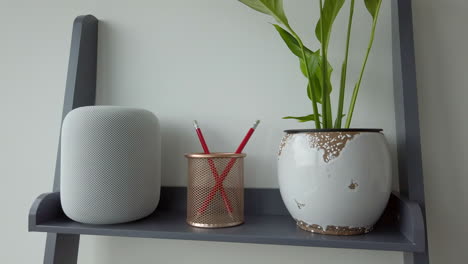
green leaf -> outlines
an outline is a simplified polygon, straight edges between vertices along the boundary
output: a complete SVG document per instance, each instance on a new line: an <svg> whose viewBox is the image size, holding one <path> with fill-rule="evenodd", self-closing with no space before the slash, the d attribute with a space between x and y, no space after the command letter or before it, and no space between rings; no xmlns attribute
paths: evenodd
<svg viewBox="0 0 468 264"><path fill-rule="evenodd" d="M341 116L337 116L336 118L338 121L338 119L342 120L346 115L347 114L341 114ZM334 127L337 128L339 127Z"/></svg>
<svg viewBox="0 0 468 264"><path fill-rule="evenodd" d="M351 0L350 7L348 22L347 36L344 62L343 60L341 71L340 86L338 102L337 116L335 122L335 128L341 129L342 123L344 103L347 75L347 71L349 55L350 40L351 36L353 18L354 16L354 12L355 0Z"/></svg>
<svg viewBox="0 0 468 264"><path fill-rule="evenodd" d="M291 116L283 117L283 119L295 119L299 121L300 122L304 122L315 121L315 115L311 114L313 115L302 116L298 117Z"/></svg>
<svg viewBox="0 0 468 264"><path fill-rule="evenodd" d="M312 74L320 67L322 58L320 55L320 49L315 52L314 52L308 49L306 49L305 54L307 59L309 71ZM306 65L303 60L301 55L300 60L300 65L302 73L307 77L306 66Z"/></svg>
<svg viewBox="0 0 468 264"><path fill-rule="evenodd" d="M273 25L280 35L283 40L294 55L295 55L299 58L302 58L302 52L301 47L298 40L290 33L277 24L273 24ZM311 57L315 54L319 54L318 52L314 52L305 46L304 47L305 53L310 55Z"/></svg>
<svg viewBox="0 0 468 264"><path fill-rule="evenodd" d="M370 52L372 48L375 36L375 32L381 6L382 0L364 0L367 8L373 17L371 33L366 53L359 77L359 78L353 90L353 91L346 121L344 128L350 128L351 122L353 116L355 105L359 91L362 82L364 71L365 71Z"/></svg>
<svg viewBox="0 0 468 264"><path fill-rule="evenodd" d="M323 77L321 65L323 60L321 56L319 55L320 51L316 51L312 57L312 55L308 56L309 60L309 69L312 74L312 81L311 85L313 86L309 89L310 83L307 88L307 93L310 100L312 100L311 93L311 89L314 89L315 94L317 98L316 102L322 104L322 97ZM331 76L333 70L332 66L328 63L327 70L328 72L326 80L327 86L327 91L329 95L332 91ZM300 65L302 73L307 77L305 70L305 63L300 59Z"/></svg>
<svg viewBox="0 0 468 264"><path fill-rule="evenodd" d="M322 78L316 75L320 74L321 60L320 51L314 52L304 46L305 53L308 60L308 65L310 73L312 73L312 88L309 83L307 89L307 95L312 102L312 97L311 90L313 88L315 93L317 96L317 102L320 103L321 102L322 84ZM305 77L307 77L306 66L302 57L302 52L299 43L295 37L287 31L279 26L274 24L275 29L276 29L290 50L294 54L299 58L300 62L300 67L302 72ZM329 65L330 76L332 70L331 65Z"/></svg>
<svg viewBox="0 0 468 264"><path fill-rule="evenodd" d="M307 88L307 94L308 98L312 101L313 100L311 90L312 89L310 83L308 83Z"/></svg>
<svg viewBox="0 0 468 264"><path fill-rule="evenodd" d="M285 25L289 28L288 20L285 14L283 7L283 1L281 0L239 0L239 1L253 9L262 13L264 13L273 17L279 22Z"/></svg>
<svg viewBox="0 0 468 264"><path fill-rule="evenodd" d="M273 24L273 25L280 35L281 37L284 41L293 54L300 58L302 57L302 52L299 43L295 37L287 31L278 25L277 24Z"/></svg>
<svg viewBox="0 0 468 264"><path fill-rule="evenodd" d="M377 13L378 9L378 8L380 4L381 0L364 0L365 4L366 7L369 12L373 18L374 20Z"/></svg>
<svg viewBox="0 0 468 264"><path fill-rule="evenodd" d="M289 24L283 8L283 0L238 0L242 3L250 7L255 10L269 15L275 18L278 22L283 24L288 31L285 30L279 26L275 25L276 30L280 33L280 35L294 54L299 57L305 65L306 76L310 84L312 81L312 74L309 70L309 57L305 54L314 53L308 49L304 46L302 41L298 35L294 31ZM312 102L313 114L319 114L314 93L314 99ZM321 127L319 119L315 120L314 119L316 128L320 129ZM290 35L294 36L292 39ZM298 51L297 46L299 46L299 50ZM298 52L300 49L300 54Z"/></svg>
<svg viewBox="0 0 468 264"><path fill-rule="evenodd" d="M318 22L315 29L315 33L318 40L321 42L325 39L325 47L328 48L328 44L330 37L332 29L333 24L337 16L345 1L346 0L325 0L323 8L323 15ZM325 38L322 38L321 23L324 23L324 29L323 33Z"/></svg>
<svg viewBox="0 0 468 264"><path fill-rule="evenodd" d="M314 92L316 97L316 101L317 103L321 103L321 95L322 91L321 86L319 79L317 75L319 72L319 66L315 66L315 72L311 72L311 81L308 82L307 89L307 94L310 100L313 101L312 94L312 88ZM304 62L301 58L300 61L300 65L301 71L306 78L307 78L306 67ZM309 66L310 65L314 62L309 62Z"/></svg>
<svg viewBox="0 0 468 264"><path fill-rule="evenodd" d="M328 94L330 94L332 90L331 81L331 77L333 70L332 66L328 63L327 70L326 82L328 90L327 89ZM321 87L323 86L323 74L321 68L322 63L323 65L322 57L319 63L319 64L319 65L314 75L316 76L318 80Z"/></svg>

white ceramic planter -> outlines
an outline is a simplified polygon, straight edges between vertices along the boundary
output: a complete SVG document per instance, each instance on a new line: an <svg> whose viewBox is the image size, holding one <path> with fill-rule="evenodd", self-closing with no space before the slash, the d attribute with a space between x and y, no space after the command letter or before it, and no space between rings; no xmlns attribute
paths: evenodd
<svg viewBox="0 0 468 264"><path fill-rule="evenodd" d="M338 235L354 235L370 232L386 207L391 191L391 158L386 140L381 130L359 129L350 129L346 130L287 130L281 142L278 157L278 173L280 189L283 201L300 228L316 233Z"/></svg>

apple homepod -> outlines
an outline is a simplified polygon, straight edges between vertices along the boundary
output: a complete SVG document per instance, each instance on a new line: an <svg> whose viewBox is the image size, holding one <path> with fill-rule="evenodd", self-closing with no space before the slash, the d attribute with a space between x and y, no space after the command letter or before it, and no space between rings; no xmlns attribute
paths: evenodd
<svg viewBox="0 0 468 264"><path fill-rule="evenodd" d="M159 202L161 181L160 174L160 143L160 130L157 117L152 113L146 110L126 107L110 106L89 106L75 109L68 113L63 122L61 138L61 191L60 195L63 211L70 218L78 222L93 224L113 224L136 220L147 216L155 210Z"/></svg>

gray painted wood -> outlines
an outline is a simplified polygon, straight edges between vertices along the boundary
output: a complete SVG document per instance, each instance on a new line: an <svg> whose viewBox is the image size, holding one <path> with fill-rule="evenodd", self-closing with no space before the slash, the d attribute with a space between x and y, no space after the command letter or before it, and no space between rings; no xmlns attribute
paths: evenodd
<svg viewBox="0 0 468 264"><path fill-rule="evenodd" d="M420 227L423 222L421 211L417 203L393 196L388 210L373 232L360 236L326 236L309 233L298 228L281 201L279 189L246 189L245 198L245 224L237 227L218 229L202 229L189 226L185 223L186 215L186 187L162 187L160 206L153 214L144 219L128 223L111 225L93 225L77 223L67 218L62 211L60 204L60 194L56 192L40 195L34 203L30 213L29 230L40 232L54 232L64 234L80 234L114 236L214 241L302 246L345 248L418 252L423 251L425 247L424 231Z"/></svg>
<svg viewBox="0 0 468 264"><path fill-rule="evenodd" d="M246 188L244 191L244 213L247 215L285 215L290 216L282 200L280 193L278 189L269 189L263 188L259 189L255 188ZM161 194L161 199L157 210L166 211L172 211L186 213L187 195L185 187L162 187Z"/></svg>
<svg viewBox="0 0 468 264"><path fill-rule="evenodd" d="M393 50L395 110L397 138L397 144L399 171L399 176L400 192L412 201L416 201L422 209L424 219L425 215L424 182L423 179L420 137L419 118L414 45L412 13L412 0L393 0L392 5L393 37ZM425 241L425 252L414 254L405 254L405 264L429 264L427 241ZM423 229L426 237L425 220L419 228Z"/></svg>
<svg viewBox="0 0 468 264"><path fill-rule="evenodd" d="M62 119L73 109L81 106L94 105L95 101L96 87L97 53L98 21L95 17L89 15L76 17L73 26L71 45L67 77L63 110ZM48 233L46 240L46 246L44 260L44 264L73 264L77 263L78 250L79 246L79 235ZM60 189L60 141L57 153L53 190L57 193Z"/></svg>
<svg viewBox="0 0 468 264"><path fill-rule="evenodd" d="M80 236L75 234L66 234L48 233L46 240L46 246L44 259L44 263L63 264L77 264L78 255L79 241Z"/></svg>
<svg viewBox="0 0 468 264"><path fill-rule="evenodd" d="M71 44L69 61L64 100L64 104L62 114L62 121L71 110L79 107L93 105L95 104L96 90L97 66L97 58L98 20L92 15L78 16L73 23L73 27ZM60 188L60 146L59 146L55 171L54 185L53 190L57 192Z"/></svg>

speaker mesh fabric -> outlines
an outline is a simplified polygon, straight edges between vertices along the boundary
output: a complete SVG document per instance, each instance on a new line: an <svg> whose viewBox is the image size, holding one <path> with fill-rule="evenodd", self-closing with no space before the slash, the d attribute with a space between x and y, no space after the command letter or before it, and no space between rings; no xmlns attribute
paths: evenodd
<svg viewBox="0 0 468 264"><path fill-rule="evenodd" d="M64 212L70 218L78 222L94 224L111 224L132 221L142 218L152 213L158 205L160 193L160 134L158 120L154 114L145 110L132 108L111 106L92 106L79 108L70 112L63 121L61 144L61 201Z"/></svg>

